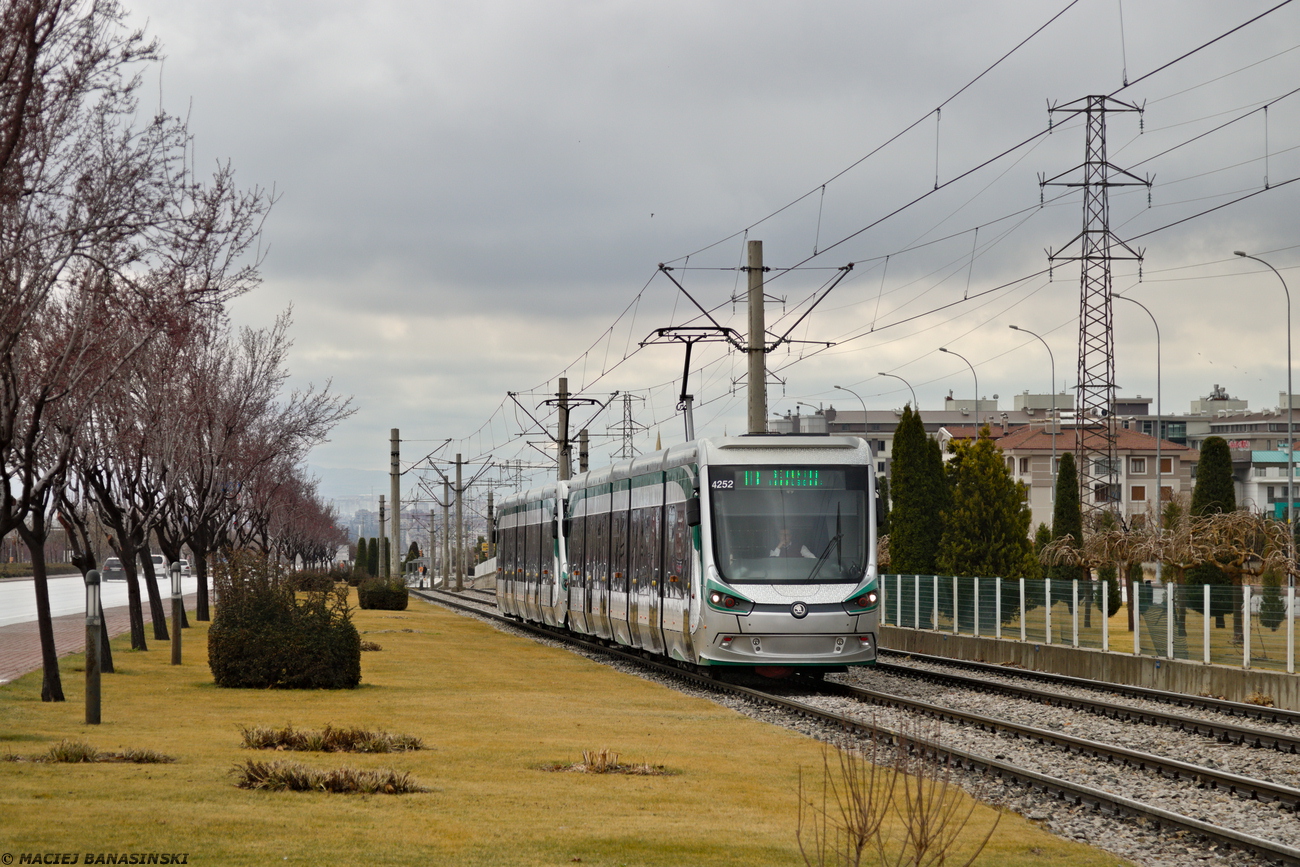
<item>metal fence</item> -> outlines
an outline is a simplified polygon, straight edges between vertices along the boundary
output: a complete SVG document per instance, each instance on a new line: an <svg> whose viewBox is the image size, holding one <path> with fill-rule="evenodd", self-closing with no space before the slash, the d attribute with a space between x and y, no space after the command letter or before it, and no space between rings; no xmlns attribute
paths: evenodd
<svg viewBox="0 0 1300 867"><path fill-rule="evenodd" d="M1263 669L1295 671L1295 588L1260 585L1224 586L1137 583L1137 630L1131 629L1129 600L1111 601L1107 582L912 575L883 575L881 623L899 627L942 631L954 634L1052 644ZM1108 618L1102 613L1111 608L1118 610Z"/></svg>

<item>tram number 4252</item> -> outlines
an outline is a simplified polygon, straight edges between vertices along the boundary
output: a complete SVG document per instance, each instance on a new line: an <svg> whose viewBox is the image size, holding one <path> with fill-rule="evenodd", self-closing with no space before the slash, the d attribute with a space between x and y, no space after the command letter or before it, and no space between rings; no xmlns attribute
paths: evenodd
<svg viewBox="0 0 1300 867"><path fill-rule="evenodd" d="M735 485L734 479L717 479L711 481L711 488L716 489L734 489Z"/></svg>

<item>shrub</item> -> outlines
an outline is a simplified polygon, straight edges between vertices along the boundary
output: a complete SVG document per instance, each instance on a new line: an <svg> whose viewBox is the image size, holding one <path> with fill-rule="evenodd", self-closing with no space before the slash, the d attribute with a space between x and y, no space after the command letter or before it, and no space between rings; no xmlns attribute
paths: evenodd
<svg viewBox="0 0 1300 867"><path fill-rule="evenodd" d="M406 610L409 603L408 592L403 579L368 578L357 587L359 604L362 609L395 610Z"/></svg>
<svg viewBox="0 0 1300 867"><path fill-rule="evenodd" d="M360 682L360 637L351 620L346 587L331 585L328 591L310 591L300 598L280 568L260 557L239 553L213 571L219 603L209 633L209 667L218 686L265 688L353 688Z"/></svg>
<svg viewBox="0 0 1300 867"><path fill-rule="evenodd" d="M332 573L321 570L311 570L306 569L290 573L285 577L290 589L296 592L327 592L332 590L335 584L335 577Z"/></svg>
<svg viewBox="0 0 1300 867"><path fill-rule="evenodd" d="M259 727L242 727L243 744L246 748L257 749L334 752L382 753L420 750L424 748L421 739L413 736L354 728L338 728L328 725L321 731L295 729L290 725L282 729L275 729Z"/></svg>

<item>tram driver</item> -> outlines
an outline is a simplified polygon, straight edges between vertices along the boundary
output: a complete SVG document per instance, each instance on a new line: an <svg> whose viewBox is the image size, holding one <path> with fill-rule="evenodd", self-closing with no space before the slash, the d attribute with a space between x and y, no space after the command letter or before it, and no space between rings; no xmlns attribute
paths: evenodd
<svg viewBox="0 0 1300 867"><path fill-rule="evenodd" d="M801 557L809 559L817 559L817 555L811 552L805 544L797 545L792 541L789 528L782 528L779 542L777 547L771 550L769 556L774 558L781 557Z"/></svg>

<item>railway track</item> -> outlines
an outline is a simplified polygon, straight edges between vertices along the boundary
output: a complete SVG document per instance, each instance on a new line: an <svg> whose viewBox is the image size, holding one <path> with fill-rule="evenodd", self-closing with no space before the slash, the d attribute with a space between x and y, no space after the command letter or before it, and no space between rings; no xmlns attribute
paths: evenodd
<svg viewBox="0 0 1300 867"><path fill-rule="evenodd" d="M1300 712L1286 709L1231 701L1210 696L1197 696L1142 687L1090 680L1051 673L979 662L893 651L881 648L881 655L909 659L919 662L966 670L999 677L1012 677L1055 685L1105 692L1126 697L1209 711L1268 722L1300 726ZM918 670L903 666L877 662L881 669L901 674Z"/></svg>
<svg viewBox="0 0 1300 867"><path fill-rule="evenodd" d="M426 599L485 616L524 631L620 659L710 690L727 693L855 736L909 744L965 770L1041 792L1064 804L1091 809L1108 816L1133 818L1200 837L1217 845L1244 850L1268 862L1300 866L1300 849L1077 782L1016 765L998 755L992 757L939 742L920 738L874 720L865 720L853 712L844 713L818 706L819 697L834 696L917 714L963 726L1054 747L1136 769L1153 771L1167 778L1243 798L1282 805L1291 810L1300 809L1300 790L1215 769L985 716L946 708L932 703L842 684L818 684L820 696L811 696L812 700L715 680L705 674L646 657L641 653L575 637L560 631L503 617L491 607L490 593L477 591L468 602L464 596L436 591L412 591Z"/></svg>
<svg viewBox="0 0 1300 867"><path fill-rule="evenodd" d="M1056 690L1021 686L943 671L881 662L875 668L884 673L942 684L985 693L1004 695L1048 705L1087 712L1116 720L1166 726L1176 730L1211 738L1219 742L1271 749L1285 753L1300 754L1300 732L1278 732L1227 722L1220 722L1095 698L1066 694ZM1222 713L1221 705L1236 703L1213 699L1203 702L1193 701L1194 697L1183 696L1182 706ZM1069 684L1052 681L1054 686L1065 685L1100 691L1108 688L1106 684L1069 677ZM995 671L982 673L1009 677L1021 675L1021 670L990 666ZM1173 702L1175 694L1134 688L1162 696L1157 700ZM938 665L946 664L945 660L927 656L924 661ZM1136 694L1132 697L1152 700L1151 696ZM1295 712L1282 711L1279 720Z"/></svg>

